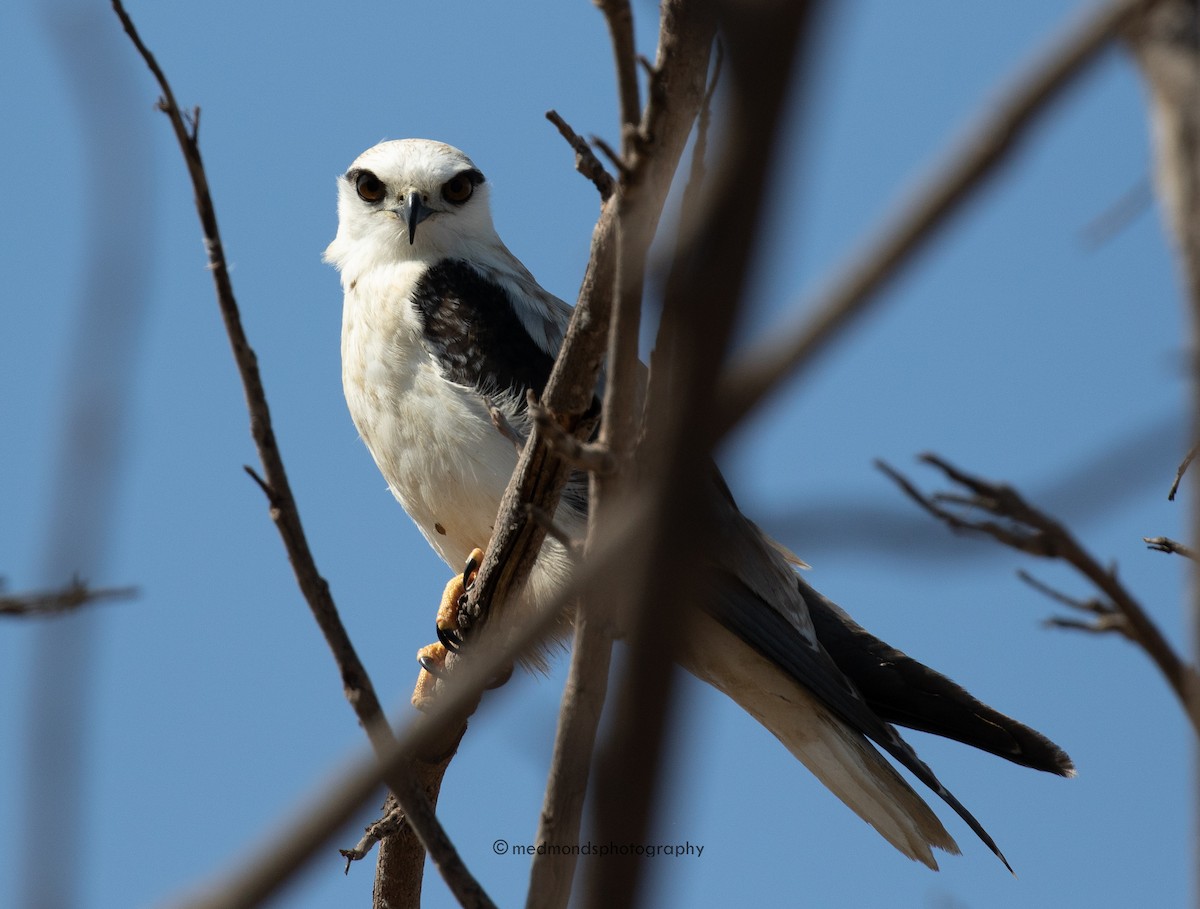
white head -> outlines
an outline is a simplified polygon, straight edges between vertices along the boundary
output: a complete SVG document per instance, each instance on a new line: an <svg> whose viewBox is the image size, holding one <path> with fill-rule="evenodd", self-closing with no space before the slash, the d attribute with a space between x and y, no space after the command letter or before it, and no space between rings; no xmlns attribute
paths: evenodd
<svg viewBox="0 0 1200 909"><path fill-rule="evenodd" d="M324 258L341 270L345 279L377 265L415 260L432 262L446 257L474 259L490 247L504 248L495 232L490 212L488 183L466 154L448 144L419 138L382 142L360 155L338 181L339 227L335 238L325 251Z"/></svg>

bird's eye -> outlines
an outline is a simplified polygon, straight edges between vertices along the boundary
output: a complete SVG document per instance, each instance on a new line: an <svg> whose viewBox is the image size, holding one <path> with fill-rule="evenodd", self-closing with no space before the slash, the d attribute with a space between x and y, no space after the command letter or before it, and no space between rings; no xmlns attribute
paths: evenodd
<svg viewBox="0 0 1200 909"><path fill-rule="evenodd" d="M361 171L355 178L356 191L361 199L369 203L377 203L383 199L387 189L378 177L369 171Z"/></svg>
<svg viewBox="0 0 1200 909"><path fill-rule="evenodd" d="M442 196L446 201L456 204L462 204L473 194L474 184L467 174L459 174L445 183L442 188Z"/></svg>

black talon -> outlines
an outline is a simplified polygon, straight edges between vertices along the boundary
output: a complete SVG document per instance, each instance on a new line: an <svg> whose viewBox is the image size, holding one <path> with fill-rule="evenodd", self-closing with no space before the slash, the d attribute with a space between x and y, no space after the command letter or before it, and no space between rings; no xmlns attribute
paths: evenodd
<svg viewBox="0 0 1200 909"><path fill-rule="evenodd" d="M421 656L417 658L420 665L427 673L437 679L445 678L442 666L426 656Z"/></svg>
<svg viewBox="0 0 1200 909"><path fill-rule="evenodd" d="M458 653L464 643L462 637L454 631L437 626L436 631L438 639L447 650L454 653Z"/></svg>
<svg viewBox="0 0 1200 909"><path fill-rule="evenodd" d="M469 576L480 567L480 563L472 556L467 561L462 576L464 592L470 590L474 582Z"/></svg>

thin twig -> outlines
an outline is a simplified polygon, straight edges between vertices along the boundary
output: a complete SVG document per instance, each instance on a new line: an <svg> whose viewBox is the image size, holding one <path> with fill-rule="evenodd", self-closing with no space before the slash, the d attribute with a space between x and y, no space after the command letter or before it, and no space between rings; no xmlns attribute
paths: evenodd
<svg viewBox="0 0 1200 909"><path fill-rule="evenodd" d="M621 177L625 177L628 166L622 155L615 150L608 142L601 137L593 135L591 140L592 144L608 159Z"/></svg>
<svg viewBox="0 0 1200 909"><path fill-rule="evenodd" d="M399 831L406 822L403 811L398 805L392 804L379 819L366 826L363 836L357 844L349 849L339 849L339 853L346 859L345 873L348 874L352 863L364 859L380 840Z"/></svg>
<svg viewBox="0 0 1200 909"><path fill-rule="evenodd" d="M1194 561L1200 561L1200 557L1194 549L1173 539L1163 536L1142 538L1149 548L1160 552L1177 554Z"/></svg>
<svg viewBox="0 0 1200 909"><path fill-rule="evenodd" d="M875 301L888 281L893 280L948 220L1012 154L1040 116L1137 14L1158 0L1119 0L1104 5L1070 31L1018 77L1012 89L988 106L989 114L968 133L967 138L891 218L881 232L865 243L815 299L799 308L809 314L798 329L754 346L737 360L719 391L717 428L722 436L786 377L805 367Z"/></svg>
<svg viewBox="0 0 1200 909"><path fill-rule="evenodd" d="M971 475L928 453L919 459L939 469L948 479L967 490L968 496L957 496L963 503L957 512L939 505L946 495L926 496L894 469L880 461L875 463L923 508L955 530L982 533L1016 549L1037 556L1062 560L1073 567L1102 594L1103 599L1080 601L1056 593L1055 600L1093 615L1090 622L1056 619L1051 623L1059 627L1097 631L1119 631L1140 647L1152 659L1176 695L1196 733L1200 736L1200 703L1194 697L1200 686L1195 669L1180 657L1138 601L1119 580L1115 568L1102 566L1063 525L1028 503L1016 490ZM999 522L974 517L978 512L998 518Z"/></svg>
<svg viewBox="0 0 1200 909"><path fill-rule="evenodd" d="M528 405L529 411L534 421L542 431L546 442L556 454L573 467L595 474L607 475L615 471L616 461L604 442L587 442L572 434L567 433L552 413L536 402L531 391Z"/></svg>
<svg viewBox="0 0 1200 909"><path fill-rule="evenodd" d="M75 578L61 589L0 596L0 615L24 617L45 617L74 611L85 605L105 601L131 599L138 595L138 588L132 586L113 588L91 588L81 579Z"/></svg>
<svg viewBox="0 0 1200 909"><path fill-rule="evenodd" d="M575 166L577 171L595 185L600 195L602 203L607 201L615 190L615 182L596 156L586 141L574 131L555 110L546 111L545 117L556 126L559 132L567 141L575 152Z"/></svg>
<svg viewBox="0 0 1200 909"><path fill-rule="evenodd" d="M162 93L159 105L172 125L190 175L218 302L243 386L250 417L251 432L265 473L259 484L270 492L271 516L281 536L301 590L330 647L342 677L344 692L378 753L382 754L395 746L395 740L369 678L338 615L329 587L314 563L278 446L256 356L245 334L233 290L197 138L199 119L198 111L192 116L190 131L165 74L142 39L120 0L112 0L112 6L131 41L152 73ZM460 902L473 899L478 906L490 904L478 883L473 879L424 797L419 773L390 775L387 783L405 810L408 820ZM418 766L424 762L414 756L411 761Z"/></svg>
<svg viewBox="0 0 1200 909"><path fill-rule="evenodd" d="M1184 475L1200 450L1200 442L1192 447L1181 462L1176 472L1174 480L1169 491L1168 498L1169 502L1174 500Z"/></svg>
<svg viewBox="0 0 1200 909"><path fill-rule="evenodd" d="M634 35L632 10L628 0L596 0L597 5L603 13L609 30L616 71L621 127L623 137L623 150L628 154L629 150L624 144L632 139L632 129L639 121L642 114L637 71L637 57Z"/></svg>
<svg viewBox="0 0 1200 909"><path fill-rule="evenodd" d="M1089 250L1095 250L1113 238L1139 215L1151 207L1153 203L1153 194L1149 178L1143 178L1109 205L1106 209L1092 219L1081 231L1081 236L1084 247Z"/></svg>
<svg viewBox="0 0 1200 909"><path fill-rule="evenodd" d="M1051 616L1043 621L1043 626L1097 633L1117 632L1131 640L1128 622L1111 602L1094 597L1086 600L1082 600L1068 595L1035 578L1023 569L1017 572L1020 579L1034 589L1057 602L1068 607L1092 616L1090 621L1059 616Z"/></svg>

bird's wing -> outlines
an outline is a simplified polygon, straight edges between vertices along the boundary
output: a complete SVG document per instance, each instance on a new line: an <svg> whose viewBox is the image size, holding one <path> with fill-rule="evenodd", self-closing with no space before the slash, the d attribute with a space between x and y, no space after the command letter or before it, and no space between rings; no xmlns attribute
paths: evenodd
<svg viewBox="0 0 1200 909"><path fill-rule="evenodd" d="M506 247L501 246L475 266L492 282L506 289L511 306L530 337L552 360L558 356L573 310L567 303L542 288L527 269Z"/></svg>
<svg viewBox="0 0 1200 909"><path fill-rule="evenodd" d="M852 729L871 739L946 802L1008 867L1008 863L987 831L941 782L897 731L877 714L822 646L797 575L763 533L740 514L730 500L722 500L716 551L721 563L714 567L713 594L709 607L715 620L814 695L831 713Z"/></svg>
<svg viewBox="0 0 1200 909"><path fill-rule="evenodd" d="M448 380L475 390L485 401L499 407L521 438L528 434L527 390L541 395L549 377L571 315L570 306L542 289L518 261L504 250L508 260L502 269L449 258L429 267L418 282L411 299L421 316L423 345L441 374ZM562 495L567 506L584 515L588 504L588 477L576 469L569 477ZM592 406L599 413L598 400Z"/></svg>
<svg viewBox="0 0 1200 909"><path fill-rule="evenodd" d="M421 316L423 345L443 376L450 381L473 388L485 396L516 396L520 407L524 408L524 391L531 388L540 392L549 376L555 356L528 331L507 289L476 267L461 260L448 259L431 266L421 276L412 294L412 302Z"/></svg>
<svg viewBox="0 0 1200 909"><path fill-rule="evenodd" d="M955 682L869 633L837 605L813 589L801 578L796 579L822 646L846 676L850 678L873 712L886 721L950 738L1002 757L1018 764L1064 776L1073 776L1075 772L1071 758L1046 736L979 701Z"/></svg>

